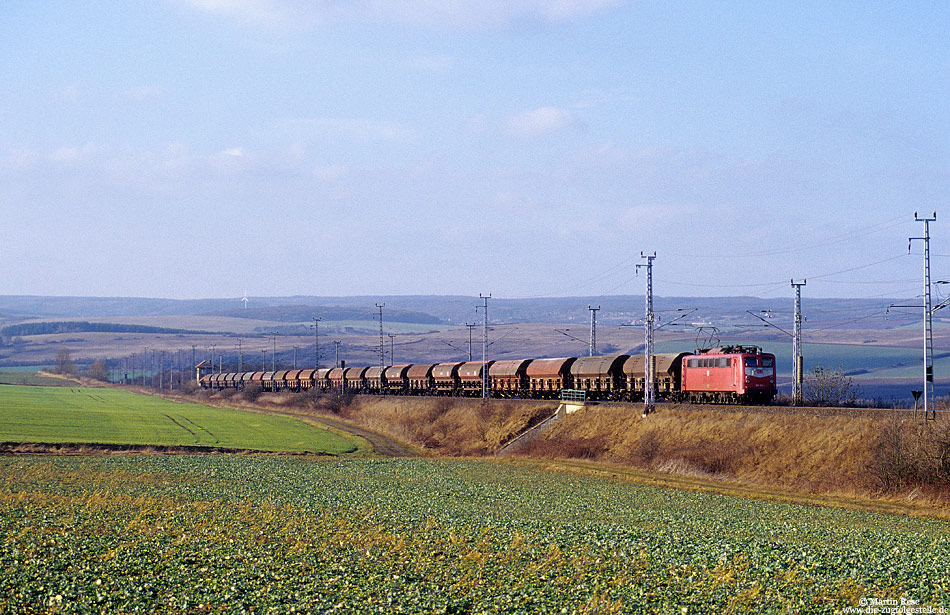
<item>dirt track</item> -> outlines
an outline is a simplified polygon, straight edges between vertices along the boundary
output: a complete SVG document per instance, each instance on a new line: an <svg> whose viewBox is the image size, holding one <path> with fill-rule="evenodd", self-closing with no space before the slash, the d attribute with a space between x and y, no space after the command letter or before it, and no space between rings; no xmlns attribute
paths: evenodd
<svg viewBox="0 0 950 615"><path fill-rule="evenodd" d="M366 440L370 443L377 454L387 457L407 457L416 456L410 449L394 440L376 433L361 428L333 418L322 416L312 416L308 419L323 424L327 426L362 438Z"/></svg>

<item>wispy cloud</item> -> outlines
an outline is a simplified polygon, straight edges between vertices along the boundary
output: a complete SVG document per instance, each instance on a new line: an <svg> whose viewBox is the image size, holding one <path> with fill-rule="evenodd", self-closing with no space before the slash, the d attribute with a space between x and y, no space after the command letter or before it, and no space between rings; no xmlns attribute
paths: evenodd
<svg viewBox="0 0 950 615"><path fill-rule="evenodd" d="M622 4L625 0L370 0L324 0L313 2L302 0L181 0L198 10L225 15L247 22L268 26L301 28L328 21L358 21L397 22L436 28L464 28L502 26L524 21L561 22L582 17Z"/></svg>
<svg viewBox="0 0 950 615"><path fill-rule="evenodd" d="M401 124L379 120L362 118L344 118L323 117L319 118L296 118L283 121L284 127L296 133L305 132L339 136L349 139L362 142L380 141L405 142L415 140L416 134L412 129Z"/></svg>
<svg viewBox="0 0 950 615"><path fill-rule="evenodd" d="M561 131L579 124L577 117L569 110L556 107L542 107L536 109L517 114L509 118L507 122L507 129L510 135L522 138L534 138Z"/></svg>
<svg viewBox="0 0 950 615"><path fill-rule="evenodd" d="M443 73L452 69L455 63L455 58L449 55L431 55L427 56L420 56L409 59L408 65L412 68L426 72L439 73Z"/></svg>

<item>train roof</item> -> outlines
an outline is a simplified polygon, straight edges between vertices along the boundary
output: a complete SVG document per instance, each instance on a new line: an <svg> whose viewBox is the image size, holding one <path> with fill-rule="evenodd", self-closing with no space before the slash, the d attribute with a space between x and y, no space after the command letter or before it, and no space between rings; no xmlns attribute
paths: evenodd
<svg viewBox="0 0 950 615"><path fill-rule="evenodd" d="M529 377L555 377L565 375L569 373L570 367L577 358L572 357L567 358L556 358L534 359L527 365L526 372Z"/></svg>
<svg viewBox="0 0 950 615"><path fill-rule="evenodd" d="M459 367L464 364L461 362L448 362L436 364L433 368L432 373L432 377L438 379L452 379L457 375Z"/></svg>
<svg viewBox="0 0 950 615"><path fill-rule="evenodd" d="M368 368L365 373L365 377L368 379L372 379L377 380L381 378L387 367L379 366L373 366Z"/></svg>
<svg viewBox="0 0 950 615"><path fill-rule="evenodd" d="M769 353L764 353L760 347L753 345L746 346L740 345L728 345L704 349L699 349L693 354L698 355L714 355L737 354L771 354Z"/></svg>
<svg viewBox="0 0 950 615"><path fill-rule="evenodd" d="M403 364L399 365L392 365L387 368L384 373L387 379L402 379L407 377L407 373L412 366L408 364Z"/></svg>
<svg viewBox="0 0 950 615"><path fill-rule="evenodd" d="M570 370L571 374L576 377L592 377L601 376L615 372L621 368L628 355L613 355L611 356L605 356L583 357L579 358L571 365Z"/></svg>
<svg viewBox="0 0 950 615"><path fill-rule="evenodd" d="M367 367L350 367L345 369L345 379L349 381L351 380L354 381L362 379L369 368Z"/></svg>
<svg viewBox="0 0 950 615"><path fill-rule="evenodd" d="M461 380L480 380L483 376L483 368L486 364L486 362L478 361L465 362L459 367L458 374ZM493 361L488 361L487 366L490 372Z"/></svg>
<svg viewBox="0 0 950 615"><path fill-rule="evenodd" d="M507 376L514 376L524 372L531 359L519 359L517 360L506 360L494 362L489 368L489 372L490 376L502 377Z"/></svg>
<svg viewBox="0 0 950 615"><path fill-rule="evenodd" d="M407 374L407 377L411 380L421 380L430 377L434 368L438 364L410 364Z"/></svg>
<svg viewBox="0 0 950 615"><path fill-rule="evenodd" d="M660 353L654 355L655 365L657 374L670 374L678 369L682 357L688 356L689 353ZM631 355L624 363L623 368L624 375L632 376L644 377L644 370L645 358L643 354Z"/></svg>

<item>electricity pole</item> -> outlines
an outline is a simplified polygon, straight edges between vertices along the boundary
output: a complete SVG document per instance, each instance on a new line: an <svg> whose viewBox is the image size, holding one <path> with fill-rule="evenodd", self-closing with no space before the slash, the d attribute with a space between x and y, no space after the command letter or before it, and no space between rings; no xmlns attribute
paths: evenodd
<svg viewBox="0 0 950 615"><path fill-rule="evenodd" d="M635 268L645 267L647 272L646 281L644 333L645 337L644 352L644 373L645 377L644 386L644 404L643 417L655 411L655 384L654 361L654 322L653 299L652 269L653 261L656 257L656 252L652 255L646 255L641 251L641 257L647 260L646 264L638 264Z"/></svg>
<svg viewBox="0 0 950 615"><path fill-rule="evenodd" d="M801 287L807 284L807 279L798 284L791 280L791 285L795 290L793 342L793 389L792 394L794 406L801 406L803 402L803 366L802 333L801 292Z"/></svg>
<svg viewBox="0 0 950 615"><path fill-rule="evenodd" d="M242 339L238 337L239 355L238 373L243 373L243 358L242 343Z"/></svg>
<svg viewBox="0 0 950 615"><path fill-rule="evenodd" d="M385 367L384 349L384 345L383 320L382 309L385 305L385 303L380 304L376 302L375 306L379 309L379 327L380 331L379 338L379 345L380 367Z"/></svg>
<svg viewBox="0 0 950 615"><path fill-rule="evenodd" d="M915 239L924 241L924 369L923 396L923 408L925 419L936 419L936 411L934 406L933 391L934 376L933 371L932 308L929 239L929 223L936 220L936 212L933 212L933 218L919 218L915 211L915 221L924 222L924 237L913 237L909 239L908 248L909 252L912 243Z"/></svg>
<svg viewBox="0 0 950 615"><path fill-rule="evenodd" d="M314 324L310 327L314 329L315 335L315 352L314 356L315 362L315 369L319 369L319 328L318 330L319 323L322 319L322 317L313 317L312 319Z"/></svg>
<svg viewBox="0 0 950 615"><path fill-rule="evenodd" d="M469 330L469 347L468 360L471 362L473 359L473 336L472 338L473 329L478 323L472 323L470 324L466 323L465 325Z"/></svg>
<svg viewBox="0 0 950 615"><path fill-rule="evenodd" d="M480 293L479 297L483 300L483 314L484 318L483 325L482 376L482 399L488 399L488 380L487 357L488 335L488 301L491 297L491 294L483 295Z"/></svg>
<svg viewBox="0 0 950 615"><path fill-rule="evenodd" d="M590 336L589 351L589 356L593 357L596 353L596 312L602 308L598 305L596 308L589 305L588 309L590 310L591 314Z"/></svg>
<svg viewBox="0 0 950 615"><path fill-rule="evenodd" d="M335 349L335 367L339 367L340 365L339 353L340 349L341 341L334 341Z"/></svg>

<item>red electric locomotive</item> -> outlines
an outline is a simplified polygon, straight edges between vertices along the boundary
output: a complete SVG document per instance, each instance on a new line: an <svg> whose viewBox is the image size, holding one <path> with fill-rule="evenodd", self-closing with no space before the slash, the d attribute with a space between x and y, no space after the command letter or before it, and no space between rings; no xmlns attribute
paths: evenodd
<svg viewBox="0 0 950 615"><path fill-rule="evenodd" d="M776 384L775 356L755 346L728 346L702 350L682 358L681 379L681 391L684 397L692 402L703 403L768 404L777 393Z"/></svg>

